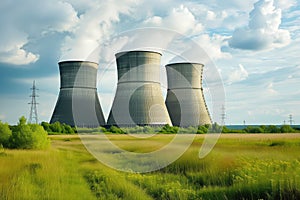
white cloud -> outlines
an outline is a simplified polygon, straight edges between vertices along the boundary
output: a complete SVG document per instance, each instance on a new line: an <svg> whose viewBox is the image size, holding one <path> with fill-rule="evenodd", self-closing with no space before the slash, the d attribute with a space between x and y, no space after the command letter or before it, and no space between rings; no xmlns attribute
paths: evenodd
<svg viewBox="0 0 300 200"><path fill-rule="evenodd" d="M293 6L295 6L297 4L297 0L278 0L274 1L275 6L282 9L283 10L287 10Z"/></svg>
<svg viewBox="0 0 300 200"><path fill-rule="evenodd" d="M228 76L226 82L228 82L228 84L233 84L231 83L238 82L244 80L248 77L248 73L247 71L242 64L238 64L240 65L232 71L229 71L229 74L226 76Z"/></svg>
<svg viewBox="0 0 300 200"><path fill-rule="evenodd" d="M275 95L279 93L274 89L273 82L272 82L268 84L267 87L267 94L270 95Z"/></svg>
<svg viewBox="0 0 300 200"><path fill-rule="evenodd" d="M22 36L19 38L15 38L16 40L10 43L9 43L5 46L0 47L0 62L8 63L16 65L28 64L36 62L39 58L39 56L38 54L34 54L23 49L24 45L28 42L27 38L21 38Z"/></svg>
<svg viewBox="0 0 300 200"><path fill-rule="evenodd" d="M250 50L261 50L285 46L290 43L290 34L288 30L280 29L279 27L281 23L281 9L278 8L276 9L273 4L274 4L273 0L261 0L254 4L254 9L250 13L250 19L248 27L240 28L235 29L232 36L229 41L229 45L233 48L243 49Z"/></svg>
<svg viewBox="0 0 300 200"><path fill-rule="evenodd" d="M135 5L136 1L130 0L120 2L115 0L106 2L104 1L100 2L96 2L87 7L85 11L80 15L78 23L74 29L72 29L72 34L67 36L61 50L62 52L61 60L69 60L73 59L80 60L88 60L98 62L99 60L99 45L104 43L113 33L114 29L113 30L114 24L120 20L119 15L122 14L129 14L132 6Z"/></svg>
<svg viewBox="0 0 300 200"><path fill-rule="evenodd" d="M210 58L214 60L228 58L232 57L231 56L230 54L222 51L221 48L224 45L226 45L226 41L228 37L215 34L210 37L208 34L200 34L200 35L194 38L193 39L197 42L199 46L203 48Z"/></svg>
<svg viewBox="0 0 300 200"><path fill-rule="evenodd" d="M147 26L161 27L173 30L174 31L178 32L181 34L185 34L198 33L203 30L203 27L201 23L197 22L194 16L191 12L186 6L182 5L178 6L180 7L174 8L173 8L169 14L165 17L155 16L149 18L149 19L145 20L144 24Z"/></svg>
<svg viewBox="0 0 300 200"><path fill-rule="evenodd" d="M20 0L15 0L11 1L5 0L1 2L0 10L1 14L0 23L0 41L1 45L0 50L0 62L2 62L17 65L24 65L36 62L39 58L39 54L35 52L30 51L26 45L40 37L43 37L50 33L67 31L73 25L77 18L76 13L70 5L57 0L53 1L39 1L29 0L25 2Z"/></svg>

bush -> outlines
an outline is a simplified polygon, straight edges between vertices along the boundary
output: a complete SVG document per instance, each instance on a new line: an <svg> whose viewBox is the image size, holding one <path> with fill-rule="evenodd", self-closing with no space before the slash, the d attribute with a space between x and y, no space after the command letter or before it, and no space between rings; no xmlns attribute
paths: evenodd
<svg viewBox="0 0 300 200"><path fill-rule="evenodd" d="M64 123L62 125L61 123L57 121L58 122L52 123L54 124L50 124L47 122L42 122L41 125L49 134L72 134L76 133L76 129L71 127L71 126Z"/></svg>
<svg viewBox="0 0 300 200"><path fill-rule="evenodd" d="M167 125L163 126L159 132L160 133L168 133L166 134L171 133L177 133L179 128L175 126L170 126L169 124L165 124Z"/></svg>
<svg viewBox="0 0 300 200"><path fill-rule="evenodd" d="M109 132L114 133L121 134L125 134L125 133L122 129L115 126L111 126L109 129Z"/></svg>
<svg viewBox="0 0 300 200"><path fill-rule="evenodd" d="M210 133L221 133L223 128L221 127L223 126L218 125L216 122L214 123L213 124L209 126L208 131Z"/></svg>
<svg viewBox="0 0 300 200"><path fill-rule="evenodd" d="M48 147L50 143L47 137L47 133L42 126L41 126L37 124L28 124L26 123L26 119L25 117L21 117L17 126L15 127L9 140L10 142L10 147L14 148L25 149L44 149Z"/></svg>
<svg viewBox="0 0 300 200"><path fill-rule="evenodd" d="M12 134L12 131L10 129L8 124L6 123L2 123L0 120L0 146L2 143L2 146L7 148L8 146L9 148L9 140Z"/></svg>
<svg viewBox="0 0 300 200"><path fill-rule="evenodd" d="M280 132L283 133L292 133L297 132L289 125L283 125L282 127L281 125Z"/></svg>
<svg viewBox="0 0 300 200"><path fill-rule="evenodd" d="M41 126L43 126L44 130L48 132L48 133L53 131L51 129L51 128L49 123L45 122L43 122L42 121Z"/></svg>
<svg viewBox="0 0 300 200"><path fill-rule="evenodd" d="M264 133L264 127L263 126L259 127L256 127L248 126L244 129L243 130L247 133Z"/></svg>
<svg viewBox="0 0 300 200"><path fill-rule="evenodd" d="M204 125L200 126L199 125L197 132L197 134L204 134L208 132L208 127L210 126Z"/></svg>
<svg viewBox="0 0 300 200"><path fill-rule="evenodd" d="M52 132L61 133L62 133L62 129L63 130L61 125L60 122L59 123L58 121L50 125L50 128Z"/></svg>

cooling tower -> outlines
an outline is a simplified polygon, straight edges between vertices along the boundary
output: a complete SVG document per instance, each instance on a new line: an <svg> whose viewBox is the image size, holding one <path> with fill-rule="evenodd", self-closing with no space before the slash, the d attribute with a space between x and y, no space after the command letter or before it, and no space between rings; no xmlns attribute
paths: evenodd
<svg viewBox="0 0 300 200"><path fill-rule="evenodd" d="M207 124L211 124L211 119L205 101L202 86L202 74L204 65L196 63L175 63L166 65L167 74L168 82L168 88L166 101L166 105L171 119L174 126L186 127L191 126L197 126Z"/></svg>
<svg viewBox="0 0 300 200"><path fill-rule="evenodd" d="M100 103L98 98L96 85L97 81L97 74L98 64L93 62L85 61L64 61L58 63L60 72L60 83L61 85L58 100L55 107L50 123L53 123L57 121L73 126L82 127L97 127L101 125L105 125L105 122Z"/></svg>
<svg viewBox="0 0 300 200"><path fill-rule="evenodd" d="M121 127L140 126L150 125L151 126L159 126L167 124L171 125L171 121L166 108L162 94L160 82L160 64L161 54L156 52L148 51L129 51L127 52L123 52L116 54L116 58L118 74L118 83L116 93L108 120L107 125L113 125Z"/></svg>

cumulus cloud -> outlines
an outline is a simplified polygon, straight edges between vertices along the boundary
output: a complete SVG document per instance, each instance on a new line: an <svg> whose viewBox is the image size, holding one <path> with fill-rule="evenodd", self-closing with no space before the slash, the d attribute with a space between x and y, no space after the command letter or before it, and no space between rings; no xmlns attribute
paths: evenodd
<svg viewBox="0 0 300 200"><path fill-rule="evenodd" d="M183 5L178 6L180 7L174 8L173 8L169 14L165 17L155 16L149 18L149 19L145 20L144 24L147 26L162 27L170 29L178 32L182 34L192 33L196 33L202 31L203 27L201 23L197 22L197 21L194 16L188 8Z"/></svg>
<svg viewBox="0 0 300 200"><path fill-rule="evenodd" d="M166 28L192 38L208 55L210 58L215 59L226 58L230 57L230 55L221 51L221 47L225 42L226 36L222 36L217 34L214 34L211 36L205 33L205 29L201 22L196 19L196 14L190 10L192 9L183 5L179 5L181 6L173 8L164 16L155 16L151 17L144 21L144 26L159 27ZM159 38L154 38L154 43L158 42L166 44L163 46L168 46L167 44L172 42L174 45L178 38L175 37L175 35L169 34L167 38L164 34L163 41ZM217 16L215 13L209 10L206 10L206 18L209 18L211 20L215 19ZM182 45L178 48L184 50L184 41L181 41ZM153 34L149 37L153 38Z"/></svg>
<svg viewBox="0 0 300 200"><path fill-rule="evenodd" d="M297 0L278 0L274 2L275 6L281 8L283 10L287 10L293 6L297 5Z"/></svg>
<svg viewBox="0 0 300 200"><path fill-rule="evenodd" d="M250 19L249 23L247 27L239 28L235 29L232 36L229 40L229 45L233 48L243 49L248 50L262 50L266 49L286 46L290 41L290 34L288 30L280 29L279 27L281 23L281 8L275 8L273 0L261 0L254 4L254 9L250 13Z"/></svg>
<svg viewBox="0 0 300 200"><path fill-rule="evenodd" d="M31 52L27 46L31 41L35 41L37 38L44 37L48 34L54 32L61 32L66 31L76 23L77 17L76 13L70 4L62 2L58 0L52 1L41 1L29 0L25 2L20 0L2 0L0 8L1 15L0 22L0 41L1 45L0 50L0 62L2 62L17 65L24 65L36 62L39 58L39 54L36 52Z"/></svg>
<svg viewBox="0 0 300 200"><path fill-rule="evenodd" d="M200 46L203 48L210 58L215 60L225 58L230 58L231 56L230 54L222 51L221 48L222 46L226 44L226 40L229 38L226 36L222 36L218 34L213 34L215 35L210 36L207 34L200 34L200 35L194 38L193 38L198 44Z"/></svg>
<svg viewBox="0 0 300 200"><path fill-rule="evenodd" d="M113 1L105 1L93 3L86 7L86 9L79 17L79 21L75 27L71 30L71 34L66 37L61 49L62 53L61 60L88 60L98 62L99 58L99 45L104 43L113 33L114 24L120 21L120 14L129 14L131 7L136 4L136 0L128 0L120 2L120 1L115 0Z"/></svg>

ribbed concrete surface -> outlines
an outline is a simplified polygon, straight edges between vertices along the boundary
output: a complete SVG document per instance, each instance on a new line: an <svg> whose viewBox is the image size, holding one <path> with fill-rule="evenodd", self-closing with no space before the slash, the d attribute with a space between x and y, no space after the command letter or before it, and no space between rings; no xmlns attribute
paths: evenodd
<svg viewBox="0 0 300 200"><path fill-rule="evenodd" d="M163 125L168 124L172 125L164 101L160 85L160 64L161 54L156 52L146 51L130 51L128 52L123 52L116 54L118 74L118 81L117 90L108 120L107 125L128 126Z"/></svg>
<svg viewBox="0 0 300 200"><path fill-rule="evenodd" d="M60 80L61 86L57 103L56 104L50 123L53 123L57 121L68 124L72 126L85 127L97 127L101 125L105 125L105 122L97 93L97 87L96 89L97 79L97 74L98 64L93 62L83 61L65 61L59 63L60 75Z"/></svg>
<svg viewBox="0 0 300 200"><path fill-rule="evenodd" d="M202 85L202 81L203 65L198 63L175 63L166 65L167 74L168 82L168 89L166 101L166 105L171 119L174 126L188 127L189 126L195 126L207 124L211 124L211 120L205 101L203 93Z"/></svg>

